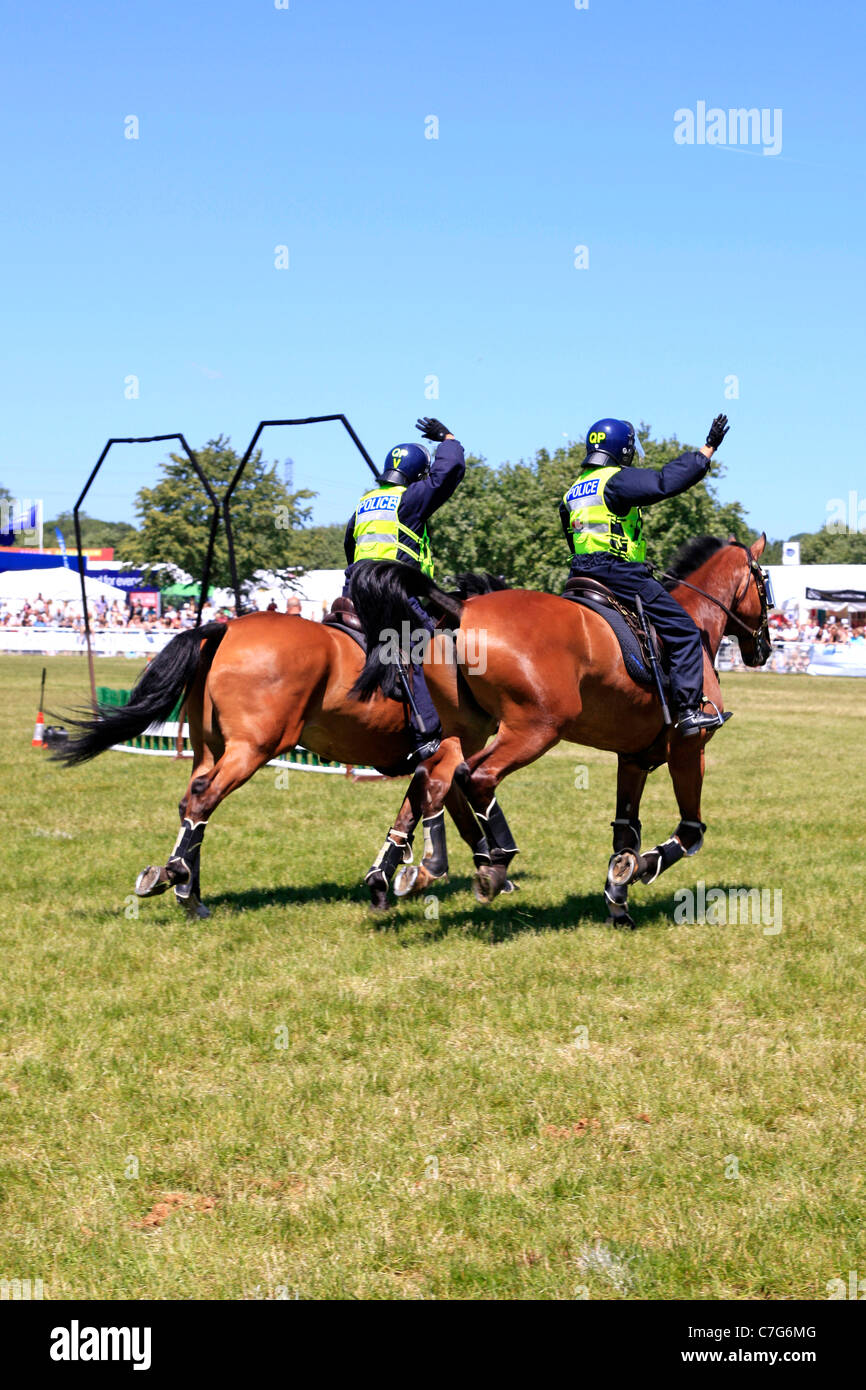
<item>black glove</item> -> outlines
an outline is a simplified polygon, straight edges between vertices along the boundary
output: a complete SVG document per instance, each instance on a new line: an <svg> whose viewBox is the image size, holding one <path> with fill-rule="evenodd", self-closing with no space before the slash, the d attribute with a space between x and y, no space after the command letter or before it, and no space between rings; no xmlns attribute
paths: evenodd
<svg viewBox="0 0 866 1390"><path fill-rule="evenodd" d="M719 414L714 418L706 439L706 445L714 450L718 449L729 429L726 414Z"/></svg>
<svg viewBox="0 0 866 1390"><path fill-rule="evenodd" d="M426 439L437 442L442 442L451 431L437 419L429 417L422 417L416 423L416 427Z"/></svg>

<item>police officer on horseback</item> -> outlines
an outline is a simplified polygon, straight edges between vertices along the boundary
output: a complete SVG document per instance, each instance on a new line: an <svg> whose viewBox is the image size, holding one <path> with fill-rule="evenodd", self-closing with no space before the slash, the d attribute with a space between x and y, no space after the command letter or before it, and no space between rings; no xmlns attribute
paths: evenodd
<svg viewBox="0 0 866 1390"><path fill-rule="evenodd" d="M665 643L670 656L670 678L676 730L685 737L722 724L720 715L703 710L703 648L699 629L689 614L654 577L646 563L646 543L643 537L642 508L679 495L704 478L713 455L728 432L727 416L719 415L713 420L703 449L685 452L658 470L632 467L636 451L644 455L630 422L611 418L596 421L587 433L586 454L579 476L560 503L560 517L573 554L570 575L589 574L631 605L639 594L644 608Z"/></svg>
<svg viewBox="0 0 866 1390"><path fill-rule="evenodd" d="M396 445L388 454L378 485L364 493L346 527L344 546L347 561L345 595L353 593L352 577L358 565L396 560L419 568L432 579L434 569L427 521L450 498L465 474L464 448L446 426L434 418L422 417L415 425L424 438L438 444L433 459L427 447L413 442ZM412 762L418 763L433 755L440 743L442 732L437 712L428 690L421 664L413 661L411 691L406 694L416 747ZM417 600L409 601L418 622L430 632L434 623Z"/></svg>

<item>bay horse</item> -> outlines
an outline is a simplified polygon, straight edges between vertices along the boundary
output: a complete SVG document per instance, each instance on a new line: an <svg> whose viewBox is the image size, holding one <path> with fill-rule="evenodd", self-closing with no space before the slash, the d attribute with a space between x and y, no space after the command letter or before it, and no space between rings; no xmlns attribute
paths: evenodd
<svg viewBox="0 0 866 1390"><path fill-rule="evenodd" d="M177 900L193 918L211 915L200 899L200 850L208 820L220 803L266 763L300 743L325 760L392 770L407 759L414 747L401 704L381 696L362 703L349 694L365 663L360 644L341 628L272 612L257 612L223 623L212 622L176 635L142 672L125 707L101 707L94 717L69 721L80 731L55 755L68 764L79 764L165 720L183 696L193 750L193 766L187 789L179 805L181 828L167 864L143 869L135 884L139 897L153 897L173 888ZM487 843L462 791L453 782L454 771L468 753L476 752L491 731L485 718L457 720L467 737L465 749L456 736L445 737L437 751L415 770L396 820L366 878L373 911L385 910L390 882L398 865L412 863L412 837L419 820L424 824L424 864L427 881L444 878L448 870L443 818L446 807L472 851L476 867L490 860Z"/></svg>
<svg viewBox="0 0 866 1390"><path fill-rule="evenodd" d="M499 587L469 598L456 608L457 637L486 655L486 661L446 663L442 648L453 640L447 631L435 632L424 657L425 675L446 734L459 733L468 706L484 714L497 732L491 742L469 755L455 771L455 784L462 787L490 845L490 862L477 866L476 897L489 902L500 892L516 849L496 799L499 785L510 773L531 764L561 740L617 752L618 770L612 853L604 892L609 924L634 927L628 908L628 887L637 880L649 885L681 858L699 852L706 828L700 810L706 744L714 729L686 738L665 725L656 689L637 683L627 674L615 633L598 613L552 594ZM725 712L714 662L723 635L737 634L745 664L763 666L771 654L766 581L758 562L767 541L763 534L749 548L734 538L698 537L679 549L666 576L666 587L693 617L703 636L705 695ZM355 690L362 699L383 683L383 673L376 646L376 628L412 617L411 599L455 620L455 602L408 565L378 566L377 592L362 595L369 654ZM668 839L641 853L640 801L649 772L666 762L680 813L679 825ZM426 884L422 865L408 886L419 892Z"/></svg>

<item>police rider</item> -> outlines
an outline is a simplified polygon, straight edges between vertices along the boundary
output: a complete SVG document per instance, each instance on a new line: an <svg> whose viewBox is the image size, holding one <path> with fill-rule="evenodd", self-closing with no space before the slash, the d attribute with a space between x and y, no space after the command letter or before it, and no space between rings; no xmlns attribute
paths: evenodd
<svg viewBox="0 0 866 1390"><path fill-rule="evenodd" d="M389 451L378 485L364 493L346 527L344 546L347 562L345 594L349 594L353 566L367 562L398 561L419 567L423 573L432 578L434 569L427 521L452 495L466 472L463 446L439 420L423 417L415 425L424 438L438 444L433 459L425 446L415 443L398 444ZM420 663L413 663L412 695L424 729L417 727L412 714L412 727L416 743L414 762L422 762L437 750L443 733ZM412 599L411 606L420 624L432 631L434 623L421 605Z"/></svg>
<svg viewBox="0 0 866 1390"><path fill-rule="evenodd" d="M713 421L704 446L698 451L687 451L658 470L632 466L635 452L643 453L630 422L607 417L593 424L586 437L586 455L579 475L560 503L561 522L572 552L571 575L586 574L600 581L625 603L633 605L637 594L668 650L675 727L683 738L720 725L719 714L702 709L704 656L700 632L691 616L652 575L645 562L646 543L643 537L642 509L682 493L706 477L711 459L728 431L727 417L721 413Z"/></svg>

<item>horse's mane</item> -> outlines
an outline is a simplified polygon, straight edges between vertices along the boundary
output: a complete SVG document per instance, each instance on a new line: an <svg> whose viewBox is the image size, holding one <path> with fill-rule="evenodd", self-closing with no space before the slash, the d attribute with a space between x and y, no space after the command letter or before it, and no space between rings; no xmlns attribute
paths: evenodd
<svg viewBox="0 0 866 1390"><path fill-rule="evenodd" d="M462 600L496 591L506 590L511 587L503 577L484 572L480 573L464 572L454 576L454 582L455 588L452 595Z"/></svg>
<svg viewBox="0 0 866 1390"><path fill-rule="evenodd" d="M665 588L669 590L675 586L679 580L687 577L696 571L727 543L723 538L710 535L700 535L685 542L677 549L665 567L666 576L662 581Z"/></svg>

